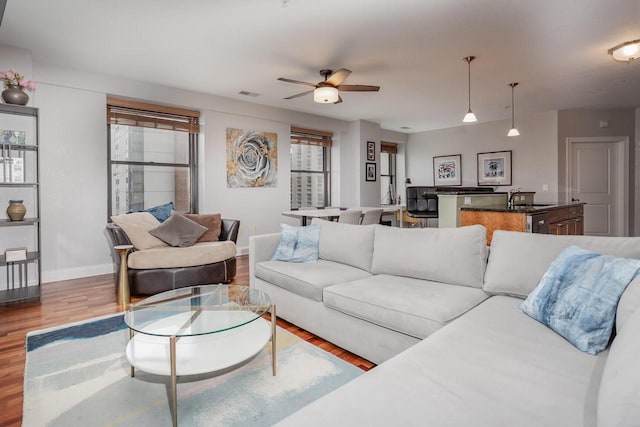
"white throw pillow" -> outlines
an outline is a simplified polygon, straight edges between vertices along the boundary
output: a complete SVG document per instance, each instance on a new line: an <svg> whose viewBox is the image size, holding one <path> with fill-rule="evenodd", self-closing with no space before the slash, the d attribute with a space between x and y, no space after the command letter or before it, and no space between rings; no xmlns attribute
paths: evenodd
<svg viewBox="0 0 640 427"><path fill-rule="evenodd" d="M149 231L159 226L160 222L149 212L138 212L136 213L124 214L111 217L112 221L121 228L122 228L135 248L141 250L169 246L165 242L151 235Z"/></svg>

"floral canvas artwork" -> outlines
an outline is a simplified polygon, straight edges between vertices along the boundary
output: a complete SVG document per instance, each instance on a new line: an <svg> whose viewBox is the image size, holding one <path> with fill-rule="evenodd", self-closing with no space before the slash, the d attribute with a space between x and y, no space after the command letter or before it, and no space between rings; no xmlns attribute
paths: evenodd
<svg viewBox="0 0 640 427"><path fill-rule="evenodd" d="M226 134L227 148L227 186L231 188L248 187L275 187L277 182L277 133L269 132L227 128Z"/></svg>

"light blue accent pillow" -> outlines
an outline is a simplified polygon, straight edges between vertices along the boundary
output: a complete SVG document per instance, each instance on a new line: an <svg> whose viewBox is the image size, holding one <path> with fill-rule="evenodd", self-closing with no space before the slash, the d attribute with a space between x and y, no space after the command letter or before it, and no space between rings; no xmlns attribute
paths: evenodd
<svg viewBox="0 0 640 427"><path fill-rule="evenodd" d="M519 307L523 312L549 327L566 339L583 352L594 355L606 348L611 336L618 301L628 285L640 271L640 260L621 258L599 254L574 246L569 246L562 251L551 264L534 290Z"/></svg>
<svg viewBox="0 0 640 427"><path fill-rule="evenodd" d="M320 224L316 223L308 226L301 227L297 227L281 224L281 238L271 260L278 261L306 263L316 262L318 260L320 228Z"/></svg>
<svg viewBox="0 0 640 427"><path fill-rule="evenodd" d="M126 213L141 212L148 212L152 214L159 222L163 222L167 220L171 215L174 206L173 201L165 204L156 206L142 210L130 211Z"/></svg>

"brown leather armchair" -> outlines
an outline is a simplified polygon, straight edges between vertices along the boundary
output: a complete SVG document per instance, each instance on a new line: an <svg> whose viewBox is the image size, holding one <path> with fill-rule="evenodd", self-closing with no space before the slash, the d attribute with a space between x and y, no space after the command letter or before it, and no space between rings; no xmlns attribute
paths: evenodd
<svg viewBox="0 0 640 427"><path fill-rule="evenodd" d="M229 283L236 276L236 256L219 262L202 265L176 268L128 269L128 276L131 295L150 295L173 289L202 284ZM116 276L119 276L120 262L120 255L113 247L119 245L130 245L131 243L125 232L119 226L109 222L106 227L107 234L110 240L112 257L114 261ZM227 240L236 242L239 229L240 220L222 219L222 226L219 241ZM116 277L116 286L120 278Z"/></svg>

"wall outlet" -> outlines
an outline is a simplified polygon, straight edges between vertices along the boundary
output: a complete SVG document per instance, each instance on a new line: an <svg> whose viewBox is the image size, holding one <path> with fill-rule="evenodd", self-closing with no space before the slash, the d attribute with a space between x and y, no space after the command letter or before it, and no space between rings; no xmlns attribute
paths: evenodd
<svg viewBox="0 0 640 427"><path fill-rule="evenodd" d="M257 230L257 226L255 223L253 226L253 233L256 234Z"/></svg>
<svg viewBox="0 0 640 427"><path fill-rule="evenodd" d="M548 191L549 189L549 185L547 184L543 184L542 186L542 190L544 191Z"/></svg>

